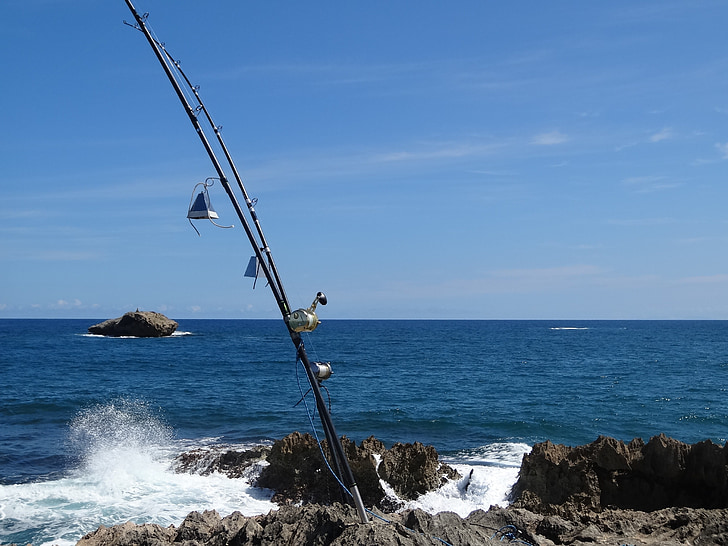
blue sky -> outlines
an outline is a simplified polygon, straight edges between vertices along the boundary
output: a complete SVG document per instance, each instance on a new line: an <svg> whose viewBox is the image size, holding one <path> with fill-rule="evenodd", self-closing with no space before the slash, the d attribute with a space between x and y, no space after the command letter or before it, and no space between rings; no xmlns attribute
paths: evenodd
<svg viewBox="0 0 728 546"><path fill-rule="evenodd" d="M135 5L201 91L253 198L292 306L308 306L319 289L330 299L320 318L647 319L728 319L727 186L728 152L728 4L716 1L504 2L467 1L269 2L136 0ZM0 136L0 170L3 204L0 216L0 317L59 317L108 318L136 308L163 312L173 318L275 318L278 312L269 290L242 276L251 252L243 231L198 223L199 238L185 218L193 186L216 173L143 35L121 22L133 20L123 0L4 0L0 5L0 58L4 131ZM210 195L223 223L238 224L224 192L215 184Z"/></svg>

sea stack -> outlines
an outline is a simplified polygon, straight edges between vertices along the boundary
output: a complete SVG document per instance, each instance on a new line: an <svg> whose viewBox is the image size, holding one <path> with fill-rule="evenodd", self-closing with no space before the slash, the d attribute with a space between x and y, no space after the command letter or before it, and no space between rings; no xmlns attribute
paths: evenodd
<svg viewBox="0 0 728 546"><path fill-rule="evenodd" d="M140 311L138 310L126 313L121 317L104 321L88 328L88 333L113 337L120 337L124 336L135 337L163 337L172 335L176 330L178 326L177 322L160 313L149 311Z"/></svg>

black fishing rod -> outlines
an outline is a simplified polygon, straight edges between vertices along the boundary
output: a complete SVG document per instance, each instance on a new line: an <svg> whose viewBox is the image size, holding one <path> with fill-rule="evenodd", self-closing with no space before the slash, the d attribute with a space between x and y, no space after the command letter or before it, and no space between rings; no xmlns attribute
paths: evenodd
<svg viewBox="0 0 728 546"><path fill-rule="evenodd" d="M362 523L368 523L368 517L358 488L321 391L320 382L330 376L331 370L328 364L310 362L300 333L313 331L319 323L315 310L317 305L327 303L325 294L319 292L311 305L306 309L291 310L269 247L254 208L254 201L250 199L229 152L223 140L218 127L214 123L198 92L198 88L193 85L161 43L153 37L146 24L147 14L140 15L130 0L125 0L136 22L133 26L144 34L181 102L217 173L218 179L226 192L241 223L255 254L258 263L270 287L296 349L297 358L302 363L316 401L316 405L328 443L337 479L345 492L351 495ZM216 135L218 144L222 150L237 182L256 232L251 229L248 220L196 115L199 110L203 112ZM174 73L180 74L194 95L199 108L193 108Z"/></svg>

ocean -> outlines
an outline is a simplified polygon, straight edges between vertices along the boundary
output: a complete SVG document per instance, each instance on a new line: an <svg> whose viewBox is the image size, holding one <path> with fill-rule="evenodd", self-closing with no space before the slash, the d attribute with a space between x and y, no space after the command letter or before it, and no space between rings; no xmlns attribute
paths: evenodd
<svg viewBox="0 0 728 546"><path fill-rule="evenodd" d="M274 509L270 492L253 488L248 479L174 473L173 457L192 448L240 448L273 441L294 431L311 432L305 404L298 403L308 387L282 320L182 320L174 337L156 339L108 338L86 334L87 327L101 320L4 320L0 325L0 543L69 545L99 526L132 521L179 525L190 510L216 509L222 516L237 510L249 516ZM662 433L688 443L709 439L723 445L728 437L728 321L483 321L327 320L304 340L311 359L331 362L335 374L324 382L337 432L359 442L372 434L387 444L417 441L435 446L443 459L473 479L467 491L454 482L409 504L432 512L451 510L465 516L472 510L506 503L524 453L541 440L580 446L606 434L626 441Z"/></svg>

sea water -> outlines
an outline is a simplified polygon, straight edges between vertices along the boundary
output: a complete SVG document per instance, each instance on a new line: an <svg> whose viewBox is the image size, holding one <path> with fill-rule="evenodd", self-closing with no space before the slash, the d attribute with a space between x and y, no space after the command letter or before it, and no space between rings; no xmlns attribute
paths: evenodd
<svg viewBox="0 0 728 546"><path fill-rule="evenodd" d="M308 386L281 320L181 320L176 336L158 339L110 338L88 335L85 330L97 320L7 320L0 324L0 543L71 544L95 528L129 521L179 525L190 510L216 509L223 516L237 510L249 516L272 510L271 492L251 487L255 471L239 479L174 471L174 457L191 448L241 449L280 438L293 431L310 432L311 395L299 403ZM337 432L359 442L372 434L386 443L417 441L432 445L463 477L408 504L433 512L450 509L464 516L473 510L506 503L523 455L539 440L579 446L605 434L627 441L663 433L689 443L707 439L724 444L728 434L728 321L387 321L327 320L304 340L312 360L331 361L335 374L323 383Z"/></svg>

